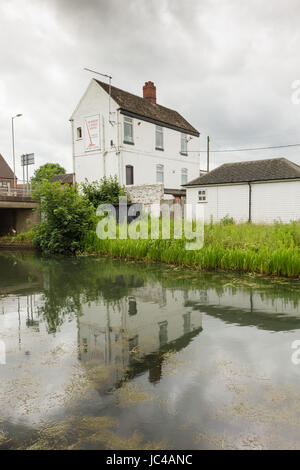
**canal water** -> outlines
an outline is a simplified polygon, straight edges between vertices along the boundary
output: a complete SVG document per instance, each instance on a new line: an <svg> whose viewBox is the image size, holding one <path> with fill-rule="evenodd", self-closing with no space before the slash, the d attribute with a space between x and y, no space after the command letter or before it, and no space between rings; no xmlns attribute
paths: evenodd
<svg viewBox="0 0 300 470"><path fill-rule="evenodd" d="M27 254L1 252L0 261L0 449L251 449L300 448L300 340L300 281L278 280L228 274L202 273L173 267L96 258L62 259L45 259Z"/></svg>

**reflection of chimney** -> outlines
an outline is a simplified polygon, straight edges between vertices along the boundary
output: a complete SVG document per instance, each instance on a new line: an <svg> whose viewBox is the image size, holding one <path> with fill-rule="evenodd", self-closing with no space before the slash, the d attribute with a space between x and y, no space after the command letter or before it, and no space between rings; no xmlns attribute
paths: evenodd
<svg viewBox="0 0 300 470"><path fill-rule="evenodd" d="M156 104L156 88L153 82L149 81L147 82L145 82L145 84L143 87L143 98L149 100L152 104Z"/></svg>

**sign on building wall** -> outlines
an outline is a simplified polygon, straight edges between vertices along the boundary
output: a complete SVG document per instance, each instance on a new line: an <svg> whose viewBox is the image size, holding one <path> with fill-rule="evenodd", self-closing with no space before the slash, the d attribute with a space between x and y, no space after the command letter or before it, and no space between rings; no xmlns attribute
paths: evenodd
<svg viewBox="0 0 300 470"><path fill-rule="evenodd" d="M93 115L95 116L90 116L85 118L84 123L84 133L85 151L90 151L100 149L100 120L99 115Z"/></svg>

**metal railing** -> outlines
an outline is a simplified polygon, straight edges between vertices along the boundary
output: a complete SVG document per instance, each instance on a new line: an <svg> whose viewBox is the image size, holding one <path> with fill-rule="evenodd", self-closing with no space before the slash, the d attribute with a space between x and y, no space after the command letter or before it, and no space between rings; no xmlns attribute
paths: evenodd
<svg viewBox="0 0 300 470"><path fill-rule="evenodd" d="M0 196L9 197L31 197L31 185L19 180L18 179L17 186L15 187L9 183L3 182L2 183L0 179Z"/></svg>

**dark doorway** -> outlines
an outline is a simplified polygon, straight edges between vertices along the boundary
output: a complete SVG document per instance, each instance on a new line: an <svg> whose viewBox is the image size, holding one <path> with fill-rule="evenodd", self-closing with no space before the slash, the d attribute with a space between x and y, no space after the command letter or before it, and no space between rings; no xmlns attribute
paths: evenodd
<svg viewBox="0 0 300 470"><path fill-rule="evenodd" d="M12 234L12 230L16 230L16 210L14 209L2 209L1 207L0 212L0 236L8 235Z"/></svg>
<svg viewBox="0 0 300 470"><path fill-rule="evenodd" d="M133 185L134 183L134 169L132 165L126 165L126 185Z"/></svg>

